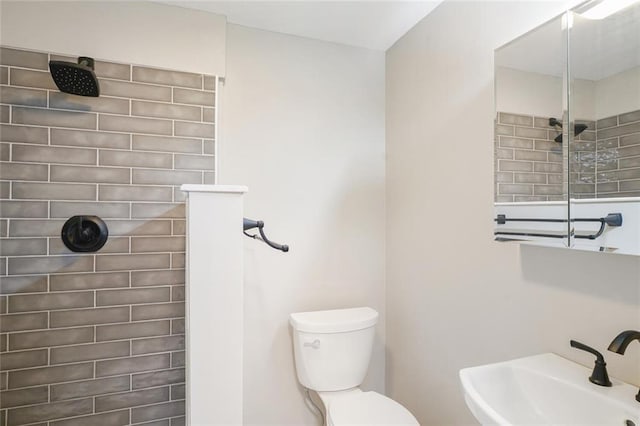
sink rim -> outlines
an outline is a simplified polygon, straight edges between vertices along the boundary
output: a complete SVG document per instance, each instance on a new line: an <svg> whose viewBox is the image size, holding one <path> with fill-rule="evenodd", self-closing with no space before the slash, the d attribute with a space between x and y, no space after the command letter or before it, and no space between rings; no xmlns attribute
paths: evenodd
<svg viewBox="0 0 640 426"><path fill-rule="evenodd" d="M640 425L640 405L635 401L636 387L614 378L610 378L614 386L608 388L595 385L588 381L591 369L554 353L544 353L536 355L461 369L459 375L465 401L470 410L478 421L501 425L512 425L510 421L488 402L474 383L475 375L481 372L485 373L491 369L508 368L512 370L522 370L546 377L550 380L557 381L568 387L576 388L576 392L584 392L606 400L615 406L620 406L622 413L631 412L630 419Z"/></svg>

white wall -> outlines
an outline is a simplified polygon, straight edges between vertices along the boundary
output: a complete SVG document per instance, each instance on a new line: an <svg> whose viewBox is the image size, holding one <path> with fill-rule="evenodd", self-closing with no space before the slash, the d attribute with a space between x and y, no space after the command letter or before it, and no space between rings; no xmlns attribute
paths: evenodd
<svg viewBox="0 0 640 426"><path fill-rule="evenodd" d="M475 424L464 403L457 376L460 368L550 351L591 366L593 357L568 347L571 337L604 351L613 337L624 329L640 329L640 258L497 243L492 241L493 187L493 50L561 11L559 4L548 2L448 2L443 3L387 52L386 84L387 193L387 391L410 408L424 425ZM625 357L606 352L610 374L640 386L640 345L630 346Z"/></svg>
<svg viewBox="0 0 640 426"><path fill-rule="evenodd" d="M78 56L87 56L104 60L216 75L224 75L226 17L214 14L142 1L10 1L2 0L0 4L0 45Z"/></svg>
<svg viewBox="0 0 640 426"><path fill-rule="evenodd" d="M640 66L636 67L608 77L601 80L596 83L595 99L597 100L597 119L604 118L640 109Z"/></svg>
<svg viewBox="0 0 640 426"><path fill-rule="evenodd" d="M227 77L222 92L220 138L220 184L245 184L250 188L245 197L245 216L264 220L266 234L275 241L290 244L291 252L284 254L250 239L245 239L245 351L244 368L245 424L276 425L319 424L305 405L295 374L288 315L293 312L369 305L381 313L370 376L364 387L384 391L384 122L384 53L251 29L229 24L227 35Z"/></svg>
<svg viewBox="0 0 640 426"><path fill-rule="evenodd" d="M503 67L496 67L496 111L545 117L554 117L561 118L563 109L563 86L562 77L524 71Z"/></svg>
<svg viewBox="0 0 640 426"><path fill-rule="evenodd" d="M538 116L543 117L552 117L561 118L563 109L563 85L562 78L550 75L523 71L510 68L496 67L496 80L497 85L496 96L496 111ZM573 117L579 119L592 120L596 118L596 108L597 104L595 95L596 83L590 80L575 79L573 86Z"/></svg>
<svg viewBox="0 0 640 426"><path fill-rule="evenodd" d="M523 71L511 68L496 67L496 80L497 84L496 97L496 111L530 115L562 117L562 77ZM612 75L597 81L580 79L575 79L573 86L573 100L572 105L574 118L596 120L640 109L640 67L636 67L620 73Z"/></svg>

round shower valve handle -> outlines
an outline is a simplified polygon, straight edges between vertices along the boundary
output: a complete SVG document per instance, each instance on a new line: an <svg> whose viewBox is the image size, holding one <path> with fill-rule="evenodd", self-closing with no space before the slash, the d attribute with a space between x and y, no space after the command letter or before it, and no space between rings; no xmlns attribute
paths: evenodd
<svg viewBox="0 0 640 426"><path fill-rule="evenodd" d="M319 349L320 345L320 341L321 340L317 339L312 342L306 342L304 343L304 347L310 347L314 349Z"/></svg>
<svg viewBox="0 0 640 426"><path fill-rule="evenodd" d="M74 252L96 252L104 246L107 241L109 234L106 223L100 218L96 216L82 215L76 215L67 220L63 226L61 232L61 237L62 241L67 248Z"/></svg>

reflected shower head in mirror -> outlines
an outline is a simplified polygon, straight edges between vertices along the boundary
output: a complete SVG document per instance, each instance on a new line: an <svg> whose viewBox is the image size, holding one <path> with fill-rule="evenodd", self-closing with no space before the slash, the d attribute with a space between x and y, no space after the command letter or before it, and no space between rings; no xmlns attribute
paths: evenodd
<svg viewBox="0 0 640 426"><path fill-rule="evenodd" d="M574 136L577 136L589 127L585 124L575 124L574 129Z"/></svg>
<svg viewBox="0 0 640 426"><path fill-rule="evenodd" d="M562 128L562 122L557 120L557 119L552 117L550 118L549 119L549 126L555 127L559 127Z"/></svg>
<svg viewBox="0 0 640 426"><path fill-rule="evenodd" d="M561 129L562 129L563 126L561 121L560 121L555 118L551 117L550 119L549 117L549 126L554 127ZM555 137L554 141L558 143L562 143L562 133L561 133Z"/></svg>
<svg viewBox="0 0 640 426"><path fill-rule="evenodd" d="M577 136L586 130L589 127L585 124L574 124L574 136ZM556 127L562 129L562 122L553 117L549 119L549 126ZM563 143L563 138L561 133L554 138L554 141L558 143Z"/></svg>
<svg viewBox="0 0 640 426"><path fill-rule="evenodd" d="M56 85L61 92L82 96L99 97L99 84L94 71L94 59L87 57L79 57L77 63L62 61L50 61L49 66L51 74Z"/></svg>

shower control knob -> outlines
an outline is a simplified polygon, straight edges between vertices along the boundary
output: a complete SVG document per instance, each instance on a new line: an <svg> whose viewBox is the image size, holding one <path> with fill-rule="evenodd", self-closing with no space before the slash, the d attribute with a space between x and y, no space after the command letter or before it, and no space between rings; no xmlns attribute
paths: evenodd
<svg viewBox="0 0 640 426"><path fill-rule="evenodd" d="M314 349L319 349L321 343L319 339L317 339L312 342L305 342L304 345L306 347L310 347Z"/></svg>
<svg viewBox="0 0 640 426"><path fill-rule="evenodd" d="M100 218L96 216L77 215L72 217L66 221L61 231L61 237L63 242L68 249L74 252L95 252L102 248L107 241L109 233L106 223Z"/></svg>

